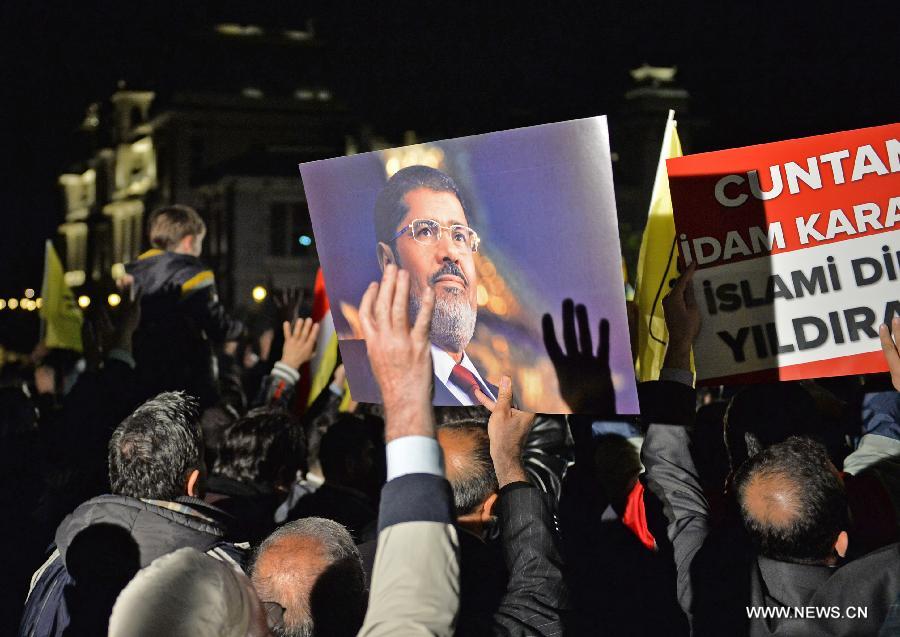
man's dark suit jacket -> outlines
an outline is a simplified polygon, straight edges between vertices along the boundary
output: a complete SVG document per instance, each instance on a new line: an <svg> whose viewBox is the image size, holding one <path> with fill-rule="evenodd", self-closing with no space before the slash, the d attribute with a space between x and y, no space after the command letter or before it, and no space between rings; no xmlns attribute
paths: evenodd
<svg viewBox="0 0 900 637"><path fill-rule="evenodd" d="M345 339L341 341L342 359L353 387L357 388L355 395L366 396L379 396L378 400L368 400L364 402L380 402L380 392L369 362L365 341L358 339ZM460 402L440 380L435 375L434 379L434 395L433 404L437 406L461 406ZM498 387L487 382L479 370L479 375L496 398Z"/></svg>
<svg viewBox="0 0 900 637"><path fill-rule="evenodd" d="M694 635L876 635L900 593L900 545L893 544L868 554L840 568L782 562L755 555L740 528L711 529L709 506L701 487L690 451L690 442L682 411L668 421L679 423L672 425L653 424L649 429L641 452L647 487L662 505L676 568L679 601L690 620ZM813 607L843 612L849 607L865 607L868 616L864 619L837 618L809 619L782 618L749 619L747 607L774 610ZM654 389L654 404L687 405L694 393L690 387L661 381Z"/></svg>
<svg viewBox="0 0 900 637"><path fill-rule="evenodd" d="M548 496L529 483L519 482L507 485L500 491L495 511L500 521L500 541L487 543L465 531L458 530L460 541L460 609L455 634L466 637L491 636L539 636L561 635L563 631L560 612L567 604L567 594L562 575L562 562L558 548ZM373 541L360 546L364 567L370 576L376 547Z"/></svg>
<svg viewBox="0 0 900 637"><path fill-rule="evenodd" d="M435 375L433 378L434 389L433 404L441 406L462 406L462 404L452 393L440 379ZM497 397L499 389L497 386L491 384L484 380L484 383L495 397Z"/></svg>

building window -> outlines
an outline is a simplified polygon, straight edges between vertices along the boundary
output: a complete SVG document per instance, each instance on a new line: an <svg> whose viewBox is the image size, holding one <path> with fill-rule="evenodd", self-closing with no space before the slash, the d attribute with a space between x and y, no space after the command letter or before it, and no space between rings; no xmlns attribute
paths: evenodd
<svg viewBox="0 0 900 637"><path fill-rule="evenodd" d="M270 210L270 256L305 256L314 252L314 241L307 203L303 202L278 202L272 204Z"/></svg>

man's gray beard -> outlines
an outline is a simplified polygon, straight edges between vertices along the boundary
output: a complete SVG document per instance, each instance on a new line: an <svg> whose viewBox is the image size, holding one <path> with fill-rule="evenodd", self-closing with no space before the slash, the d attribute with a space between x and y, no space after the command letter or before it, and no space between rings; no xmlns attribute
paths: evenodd
<svg viewBox="0 0 900 637"><path fill-rule="evenodd" d="M448 351L460 352L464 350L473 337L477 316L476 310L472 308L464 294L458 290L435 292L436 296L432 318L430 339L436 345ZM417 294L411 290L410 297L410 320L414 322L420 307L420 300Z"/></svg>

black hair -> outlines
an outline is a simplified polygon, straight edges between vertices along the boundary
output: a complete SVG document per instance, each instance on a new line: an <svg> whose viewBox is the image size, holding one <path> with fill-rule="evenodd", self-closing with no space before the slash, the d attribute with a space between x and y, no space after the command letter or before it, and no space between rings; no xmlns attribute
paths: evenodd
<svg viewBox="0 0 900 637"><path fill-rule="evenodd" d="M327 480L340 481L345 471L345 460L360 458L365 450L371 443L371 438L367 429L367 424L364 419L352 414L342 414L327 430L322 437L319 449L319 458L323 474Z"/></svg>
<svg viewBox="0 0 900 637"><path fill-rule="evenodd" d="M825 564L834 555L833 548L839 534L849 528L849 514L845 489L823 445L807 437L794 436L761 451L744 463L736 477L737 494L744 524L758 551L764 556L781 561L810 564ZM781 506L789 509L786 516L769 516L747 501L750 488L764 490L762 496L778 494Z"/></svg>
<svg viewBox="0 0 900 637"><path fill-rule="evenodd" d="M305 436L301 426L285 410L263 407L252 410L224 430L213 469L217 473L239 481L261 483L274 486L279 479L286 475L293 477L297 470L307 471Z"/></svg>
<svg viewBox="0 0 900 637"><path fill-rule="evenodd" d="M390 178L377 197L374 210L376 241L390 243L394 238L397 228L408 212L408 208L404 200L405 195L416 189L423 188L436 192L448 192L457 197L470 224L471 220L466 203L457 184L449 175L437 169L422 165L414 165L399 170Z"/></svg>
<svg viewBox="0 0 900 637"><path fill-rule="evenodd" d="M490 441L487 431L487 411L477 407L485 413L478 411L461 412L456 420L452 418L452 412L443 412L438 428L459 435L466 436L472 441L473 447L465 465L452 472L449 479L453 493L456 515L460 516L473 512L492 494L500 489L490 452Z"/></svg>
<svg viewBox="0 0 900 637"><path fill-rule="evenodd" d="M185 494L185 482L191 471L203 469L203 448L202 433L198 423L197 400L181 392L165 392L143 403L115 429L109 442L109 479L112 493L136 498L172 500Z"/></svg>
<svg viewBox="0 0 900 637"><path fill-rule="evenodd" d="M724 428L725 444L731 471L736 471L744 461L771 445L781 442L794 435L811 435L817 430L818 418L815 402L809 392L799 384L782 382L773 384L760 384L743 389L732 398L725 413Z"/></svg>

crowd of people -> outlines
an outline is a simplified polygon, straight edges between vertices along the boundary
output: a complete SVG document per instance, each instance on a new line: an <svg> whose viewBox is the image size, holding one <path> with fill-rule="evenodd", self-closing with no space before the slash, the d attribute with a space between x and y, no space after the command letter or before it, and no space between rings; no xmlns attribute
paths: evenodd
<svg viewBox="0 0 900 637"><path fill-rule="evenodd" d="M480 407L434 407L430 331L435 294L427 288L409 317L410 274L390 262L361 299L358 318L384 405L346 404L343 368L338 364L327 387L310 402L298 399L302 369L313 357L319 326L298 316L298 297L280 296L278 324L251 333L218 300L213 275L199 260L205 227L195 210L177 205L152 213L147 228L152 249L128 266L117 311L86 317L84 355L41 351L32 367L4 368L0 393L0 492L6 514L0 587L0 633L30 637L88 635L366 636L391 635L899 635L900 619L900 317L879 333L890 374L695 390L691 368L692 346L701 325L688 267L663 301L669 343L659 380L639 384L640 418L617 417L609 365L609 334L602 321L596 349L584 307L565 303L562 347L546 323L547 352L560 369L577 359L581 388L569 394L592 412L566 416L527 413L516 408L509 377L502 378L493 397L475 389Z"/></svg>

